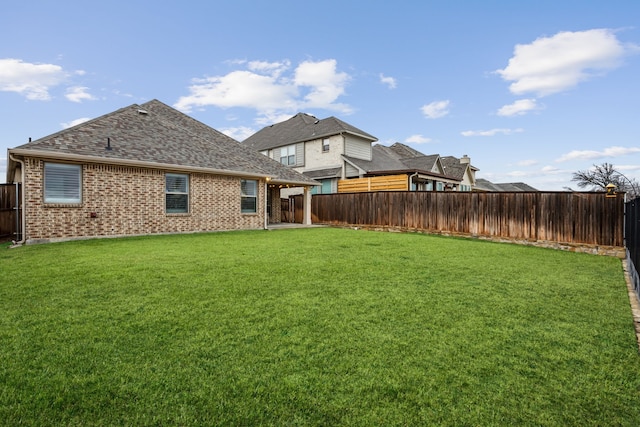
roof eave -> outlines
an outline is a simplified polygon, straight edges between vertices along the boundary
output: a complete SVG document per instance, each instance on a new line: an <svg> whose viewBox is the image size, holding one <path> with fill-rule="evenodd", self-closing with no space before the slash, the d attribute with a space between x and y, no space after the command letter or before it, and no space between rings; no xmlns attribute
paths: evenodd
<svg viewBox="0 0 640 427"><path fill-rule="evenodd" d="M419 174L425 176L436 178L446 181L453 182L459 182L462 180L455 178L435 173L418 169L403 169L401 170L387 170L371 171L367 171L366 175L381 175L404 174Z"/></svg>
<svg viewBox="0 0 640 427"><path fill-rule="evenodd" d="M314 182L304 181L283 180L279 179L273 178L269 181L270 184L285 185L296 186L301 187L307 187L318 186L322 185L322 184L314 180L312 181Z"/></svg>
<svg viewBox="0 0 640 427"><path fill-rule="evenodd" d="M7 153L25 157L34 157L55 160L63 160L77 162L89 162L93 163L121 165L125 166L188 172L198 172L219 175L258 178L266 179L272 182L301 185L317 185L312 183L302 181L279 178L271 174L201 167L197 166L180 165L127 159L108 158L97 156L91 156L68 153L55 152L44 150L20 149L9 149Z"/></svg>
<svg viewBox="0 0 640 427"><path fill-rule="evenodd" d="M360 134L346 130L335 132L328 132L321 134L316 134L311 136L311 137L295 140L291 142L288 142L282 145L273 146L272 148L275 148L293 144L307 142L332 136L337 135L348 134L352 135L374 142L378 141L377 138Z"/></svg>

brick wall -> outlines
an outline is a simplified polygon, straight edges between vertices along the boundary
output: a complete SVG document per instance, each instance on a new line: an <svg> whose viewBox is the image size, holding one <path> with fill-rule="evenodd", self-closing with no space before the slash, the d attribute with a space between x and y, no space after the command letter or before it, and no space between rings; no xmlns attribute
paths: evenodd
<svg viewBox="0 0 640 427"><path fill-rule="evenodd" d="M25 160L26 236L28 242L88 237L131 235L248 229L259 229L264 227L264 180L259 183L258 214L242 214L240 208L241 199L240 184L241 178L197 173L189 174L189 202L190 212L186 214L168 214L164 213L165 197L165 171L152 169L94 164L84 164L82 170L82 203L78 205L45 204L43 197L43 174L44 162L40 159L31 158Z"/></svg>
<svg viewBox="0 0 640 427"><path fill-rule="evenodd" d="M279 187L274 185L269 185L268 190L270 194L270 208L269 223L281 223L282 219L281 204L280 196L281 198L281 192Z"/></svg>

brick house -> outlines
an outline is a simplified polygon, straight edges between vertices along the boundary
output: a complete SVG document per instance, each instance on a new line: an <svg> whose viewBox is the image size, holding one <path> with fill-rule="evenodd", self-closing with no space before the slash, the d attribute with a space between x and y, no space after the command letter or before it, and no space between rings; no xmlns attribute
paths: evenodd
<svg viewBox="0 0 640 427"><path fill-rule="evenodd" d="M8 150L7 182L22 183L20 242L33 243L79 238L266 228L269 223L280 222L280 188L300 187L305 195L305 222L310 224L310 190L317 182L259 153L206 125L154 99L144 104L129 106L65 130Z"/></svg>

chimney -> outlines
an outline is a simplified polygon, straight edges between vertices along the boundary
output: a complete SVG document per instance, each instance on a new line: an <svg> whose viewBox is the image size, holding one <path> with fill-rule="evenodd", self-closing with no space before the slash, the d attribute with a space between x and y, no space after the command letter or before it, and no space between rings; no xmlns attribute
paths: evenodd
<svg viewBox="0 0 640 427"><path fill-rule="evenodd" d="M470 164L470 158L469 156L465 154L461 159L460 157L460 163L463 164Z"/></svg>

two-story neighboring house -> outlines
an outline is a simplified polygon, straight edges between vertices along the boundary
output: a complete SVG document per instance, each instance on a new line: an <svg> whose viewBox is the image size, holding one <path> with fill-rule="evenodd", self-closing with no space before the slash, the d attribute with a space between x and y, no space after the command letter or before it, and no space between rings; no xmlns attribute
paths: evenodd
<svg viewBox="0 0 640 427"><path fill-rule="evenodd" d="M388 147L375 143L377 138L333 116L322 120L308 114L299 113L287 120L264 128L245 140L244 144L281 163L288 166L321 183L312 190L312 194L371 191L471 191L475 184L475 173L478 169L471 165L469 157L465 155L461 158L426 155L404 144L396 143ZM282 190L284 196L300 193L299 189Z"/></svg>
<svg viewBox="0 0 640 427"><path fill-rule="evenodd" d="M306 113L299 113L286 121L265 127L242 142L267 156L293 168L310 178L320 182L322 186L315 186L313 193L336 193L339 180L358 175L357 171L351 169L344 157L367 161L372 161L372 144L377 138L335 117L320 119ZM290 195L300 191L296 189L291 189Z"/></svg>

